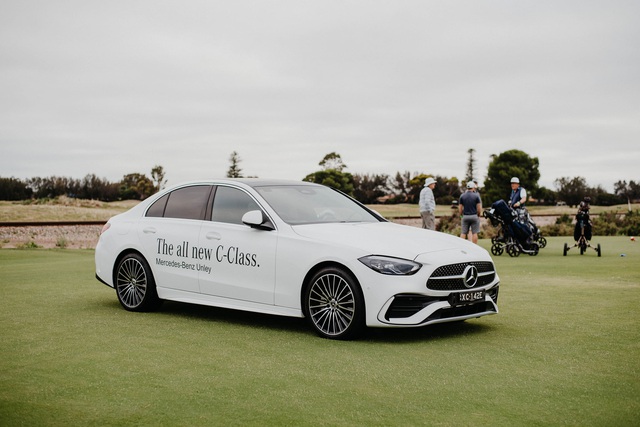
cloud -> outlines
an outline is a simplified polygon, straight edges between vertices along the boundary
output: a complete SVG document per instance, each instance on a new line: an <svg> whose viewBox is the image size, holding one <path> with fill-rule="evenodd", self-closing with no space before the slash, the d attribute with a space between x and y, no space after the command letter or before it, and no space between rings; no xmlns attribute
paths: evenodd
<svg viewBox="0 0 640 427"><path fill-rule="evenodd" d="M339 152L352 173L388 173L407 170L449 176L463 176L468 148L476 148L477 168L485 172L490 156L515 147L541 159L541 184L552 188L553 180L562 176L584 176L590 185L603 185L610 190L617 179L637 180L639 121L640 30L635 21L640 5L631 1L573 1L561 2L383 1L315 2L285 1L187 2L179 5L169 1L87 2L6 1L0 18L0 135L2 176L30 177L48 175L82 176L90 172L115 180L129 172L149 172L155 163L163 165L171 182L225 175L232 150L241 154L243 173L265 177L300 179L318 168L317 164L329 151Z"/></svg>

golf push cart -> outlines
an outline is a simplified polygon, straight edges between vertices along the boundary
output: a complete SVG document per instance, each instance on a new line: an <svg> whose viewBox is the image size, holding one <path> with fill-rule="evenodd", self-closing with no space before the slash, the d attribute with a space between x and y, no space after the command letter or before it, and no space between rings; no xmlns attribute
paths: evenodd
<svg viewBox="0 0 640 427"><path fill-rule="evenodd" d="M570 247L566 242L564 245L563 256L567 256L567 253L573 248L579 247L580 255L582 255L590 248L596 251L598 257L601 257L601 245L597 244L594 248L590 243L592 235L592 226L589 215L590 204L590 197L585 197L585 199L580 203L578 211L576 215L576 223L574 231L574 236L575 244Z"/></svg>

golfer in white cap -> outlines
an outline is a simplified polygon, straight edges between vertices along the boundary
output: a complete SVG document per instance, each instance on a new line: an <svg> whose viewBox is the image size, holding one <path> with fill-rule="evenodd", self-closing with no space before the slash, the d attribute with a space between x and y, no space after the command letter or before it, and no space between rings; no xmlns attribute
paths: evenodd
<svg viewBox="0 0 640 427"><path fill-rule="evenodd" d="M511 182L511 191L509 201L510 206L513 208L524 208L524 205L527 199L527 193L525 189L520 186L520 182L518 177L512 177Z"/></svg>
<svg viewBox="0 0 640 427"><path fill-rule="evenodd" d="M433 190L436 184L436 179L430 177L425 180L424 188L420 192L419 206L420 214L422 218L422 227L426 229L435 230L435 211L436 205Z"/></svg>

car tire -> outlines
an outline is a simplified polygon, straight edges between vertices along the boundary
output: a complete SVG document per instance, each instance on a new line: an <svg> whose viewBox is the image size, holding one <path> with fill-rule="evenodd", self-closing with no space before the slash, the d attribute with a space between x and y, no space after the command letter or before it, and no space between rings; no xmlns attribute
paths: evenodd
<svg viewBox="0 0 640 427"><path fill-rule="evenodd" d="M161 301L158 297L155 282L149 266L145 259L134 252L123 257L117 265L114 276L114 284L118 299L125 310L138 312L149 311L155 309L159 306Z"/></svg>
<svg viewBox="0 0 640 427"><path fill-rule="evenodd" d="M343 269L338 267L325 267L314 274L306 287L303 304L305 316L317 334L324 338L344 340L355 338L365 325L365 305L361 290L356 280L347 272Z"/></svg>

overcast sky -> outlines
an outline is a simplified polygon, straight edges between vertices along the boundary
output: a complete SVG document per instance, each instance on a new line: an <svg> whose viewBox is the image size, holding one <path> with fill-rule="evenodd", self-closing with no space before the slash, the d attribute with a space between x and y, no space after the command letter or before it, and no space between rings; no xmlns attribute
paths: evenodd
<svg viewBox="0 0 640 427"><path fill-rule="evenodd" d="M192 179L225 177L231 152L239 152L243 174L268 178L300 179L319 169L318 162L329 152L338 152L351 173L391 174L406 171L464 178L469 148L475 148L477 177L483 182L491 155L517 148L540 160L541 185L554 189L555 178L583 176L590 186L600 185L611 192L615 181L640 179L640 0L505 1L347 1L157 1L56 1L0 0L0 176L23 178L54 175L81 178L90 172L114 182L131 172L149 173L154 165L163 165L170 185Z"/></svg>

